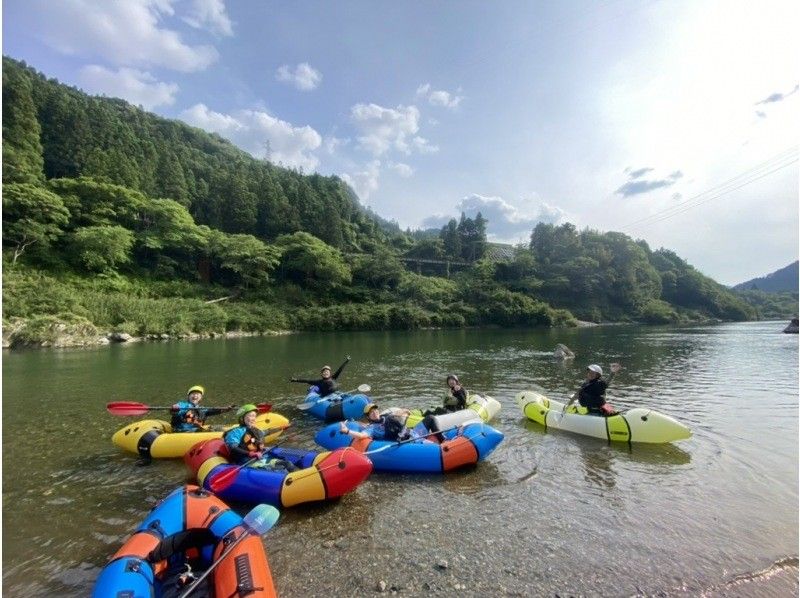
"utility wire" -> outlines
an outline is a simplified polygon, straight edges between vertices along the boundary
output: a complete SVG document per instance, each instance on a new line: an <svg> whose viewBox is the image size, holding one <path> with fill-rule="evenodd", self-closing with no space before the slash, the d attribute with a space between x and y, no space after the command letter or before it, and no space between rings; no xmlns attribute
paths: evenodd
<svg viewBox="0 0 800 598"><path fill-rule="evenodd" d="M643 228L668 219L741 188L782 169L798 161L797 145L744 172L723 183L672 206L621 227L624 230Z"/></svg>

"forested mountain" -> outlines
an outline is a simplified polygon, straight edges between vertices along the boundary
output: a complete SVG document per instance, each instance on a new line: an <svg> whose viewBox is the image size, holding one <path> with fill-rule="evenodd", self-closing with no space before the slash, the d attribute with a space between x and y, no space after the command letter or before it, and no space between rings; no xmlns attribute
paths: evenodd
<svg viewBox="0 0 800 598"><path fill-rule="evenodd" d="M362 207L353 191L339 178L292 171L254 158L218 136L146 112L120 100L90 96L45 77L17 61L3 57L3 180L4 342L11 345L49 342L66 329L88 337L103 332L169 336L286 329L371 329L479 325L575 325L575 316L595 321L680 322L712 318L731 320L753 318L756 310L667 250L654 251L625 235L541 224L532 231L531 243L512 252L487 252L486 220L480 215L452 220L441 229L411 234Z"/></svg>
<svg viewBox="0 0 800 598"><path fill-rule="evenodd" d="M735 285L733 290L759 290L767 292L798 292L798 288L800 284L799 262L797 261L765 276L752 279L746 282Z"/></svg>

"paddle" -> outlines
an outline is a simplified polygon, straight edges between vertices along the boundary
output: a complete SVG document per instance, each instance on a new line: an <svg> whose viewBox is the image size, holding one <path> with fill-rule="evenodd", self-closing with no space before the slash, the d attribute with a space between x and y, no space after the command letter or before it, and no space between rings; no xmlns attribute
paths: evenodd
<svg viewBox="0 0 800 598"><path fill-rule="evenodd" d="M142 403L125 401L112 402L107 404L106 408L111 414L119 416L134 416L143 415L152 410L159 410L178 411L172 406L167 407L161 406L150 406ZM262 403L257 405L258 413L265 413L271 411L272 405L267 403ZM217 409L230 410L233 408L225 407L221 408L201 407L197 407L204 409Z"/></svg>
<svg viewBox="0 0 800 598"><path fill-rule="evenodd" d="M364 453L364 455L368 455L377 453L392 447L396 447L405 444L431 436L451 431L459 428L470 423L480 423L478 422L468 422L443 430L430 432L424 435L412 437L404 440L395 442Z"/></svg>
<svg viewBox="0 0 800 598"><path fill-rule="evenodd" d="M238 544L251 534L262 535L272 528L279 518L279 512L275 507L265 504L259 504L244 516L242 523L244 531L233 543L229 545L216 561L181 594L179 598L186 598L199 587L200 583L231 553Z"/></svg>
<svg viewBox="0 0 800 598"><path fill-rule="evenodd" d="M314 406L318 401L328 397L321 397L314 401L309 401L296 405L297 408L303 411L307 410ZM366 384L362 384L355 389L344 393L336 393L345 395L350 394L357 391L363 394L371 391L371 387Z"/></svg>
<svg viewBox="0 0 800 598"><path fill-rule="evenodd" d="M242 464L227 470L214 478L209 484L209 489L216 494L223 491L229 487L235 480L239 471L244 468L254 463L263 457L264 455L251 459ZM282 439L271 446L265 452L282 444L291 438L295 438L297 435L290 435ZM265 436L276 431L290 427L290 424L284 427L265 431Z"/></svg>

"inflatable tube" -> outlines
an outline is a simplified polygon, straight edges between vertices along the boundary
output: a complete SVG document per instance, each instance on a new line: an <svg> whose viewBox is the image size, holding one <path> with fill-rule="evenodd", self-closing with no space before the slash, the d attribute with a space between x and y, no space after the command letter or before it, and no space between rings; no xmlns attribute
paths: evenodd
<svg viewBox="0 0 800 598"><path fill-rule="evenodd" d="M123 450L134 453L145 459L154 458L180 458L193 446L200 442L221 437L224 431L235 426L228 426L215 431L173 433L169 423L161 420L142 420L130 424L119 430L112 437L112 442ZM258 415L255 426L263 430L278 428L288 425L288 419L276 413L269 412ZM273 442L282 432L278 431L267 436L266 441Z"/></svg>
<svg viewBox="0 0 800 598"><path fill-rule="evenodd" d="M444 429L473 420L477 420L485 422L489 422L501 409L501 404L492 397L475 394L469 394L467 400L467 409L454 412L451 414L444 414L436 417L439 429ZM406 426L412 428L422 421L424 411L419 409L412 410L406 421ZM461 414L458 418L442 419L456 414Z"/></svg>
<svg viewBox="0 0 800 598"><path fill-rule="evenodd" d="M288 507L307 502L336 499L353 490L368 477L372 470L372 462L360 452L348 448L323 452L277 447L268 450L269 457L285 459L301 469L295 472L279 471L248 467L239 468L231 483L216 493L219 497L229 501L267 503L280 508ZM219 476L238 467L228 462L229 453L222 440L216 439L194 445L185 456L185 462L196 476L199 484L210 491L214 481Z"/></svg>
<svg viewBox="0 0 800 598"><path fill-rule="evenodd" d="M309 393L306 397L305 403L314 403L306 412L320 419L323 419L327 423L340 421L348 419L358 419L364 416L363 409L372 401L365 394L342 394L334 393L321 399L317 393Z"/></svg>
<svg viewBox="0 0 800 598"><path fill-rule="evenodd" d="M126 597L176 596L189 585L179 586L181 576L186 570L187 563L191 563L193 573L197 578L218 559L226 547L243 534L242 518L216 497L194 486L187 486L175 490L154 508L135 532L113 556L100 573L92 594L93 598ZM207 585L198 589L198 595L222 597L274 598L276 594L263 543L258 536L247 536L209 575Z"/></svg>
<svg viewBox="0 0 800 598"><path fill-rule="evenodd" d="M364 452L371 460L376 471L419 473L441 473L476 463L488 457L504 438L502 433L482 422L471 422L460 428L446 431L443 443L423 439L399 445L395 442L365 439L361 440L340 432L338 424L332 424L319 431L315 437L316 442L325 448L334 449L353 445L356 449ZM356 422L347 422L348 428L361 431L366 427ZM373 452L387 446L384 450Z"/></svg>
<svg viewBox="0 0 800 598"><path fill-rule="evenodd" d="M606 417L576 413L573 405L564 413L564 404L548 399L543 395L532 391L524 391L516 395L516 402L527 418L548 428L564 430L609 441L633 443L665 443L691 438L691 429L669 416L650 409L640 408L631 409L614 416Z"/></svg>

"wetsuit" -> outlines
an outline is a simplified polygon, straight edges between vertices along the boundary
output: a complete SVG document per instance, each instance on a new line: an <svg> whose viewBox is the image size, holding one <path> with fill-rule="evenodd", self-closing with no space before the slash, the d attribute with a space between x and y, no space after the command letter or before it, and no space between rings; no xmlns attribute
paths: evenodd
<svg viewBox="0 0 800 598"><path fill-rule="evenodd" d="M308 380L292 378L289 380L293 382L303 383L318 387L318 393L320 397L325 397L338 391L337 379L349 361L349 359L344 361L331 377L327 379L323 378L316 380Z"/></svg>
<svg viewBox="0 0 800 598"><path fill-rule="evenodd" d="M613 373L607 381L601 378L585 381L581 386L578 392L578 398L580 405L588 409L589 414L602 416L606 415L601 408L606 402L605 397L605 393L613 377Z"/></svg>
<svg viewBox="0 0 800 598"><path fill-rule="evenodd" d="M457 390L451 388L444 401L444 408L449 412L453 412L466 409L467 405L467 390L463 387L461 387Z"/></svg>
<svg viewBox="0 0 800 598"><path fill-rule="evenodd" d="M171 420L171 425L174 432L191 432L204 430L204 425L205 421L208 416L220 414L228 409L210 408L204 408L196 406L189 401L180 401L174 405Z"/></svg>

